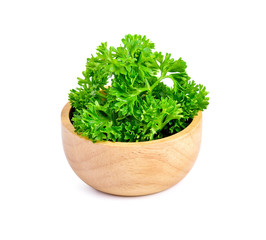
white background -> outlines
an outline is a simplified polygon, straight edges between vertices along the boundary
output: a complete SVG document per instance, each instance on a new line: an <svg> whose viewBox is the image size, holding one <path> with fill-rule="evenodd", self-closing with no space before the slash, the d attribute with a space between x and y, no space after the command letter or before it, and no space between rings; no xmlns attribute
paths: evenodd
<svg viewBox="0 0 266 240"><path fill-rule="evenodd" d="M1 142L0 161L0 239L7 240L77 239L81 240L116 239L202 239L206 240L243 239L266 240L266 154L265 101L266 61L265 1L254 0L250 1L166 1L55 1L5 1L0 3L1 42L0 47L0 102L1 106L0 129ZM175 58L181 57L187 62L189 75L198 83L204 84L210 92L210 105L203 115L204 125L201 151L194 167L184 180L170 189L158 194L142 197L127 198L107 195L96 191L85 184L73 173L63 153L60 128L60 112L66 102L69 90L77 86L77 78L85 68L86 58L95 53L96 46L105 40L110 45L118 46L122 37L128 33L146 34L156 45L156 50L172 53Z"/></svg>

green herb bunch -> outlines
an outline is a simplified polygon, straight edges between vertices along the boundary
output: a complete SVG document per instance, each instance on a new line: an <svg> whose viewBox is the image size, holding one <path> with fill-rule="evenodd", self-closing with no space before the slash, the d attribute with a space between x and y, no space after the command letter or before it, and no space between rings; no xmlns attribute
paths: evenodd
<svg viewBox="0 0 266 240"><path fill-rule="evenodd" d="M87 137L94 142L106 140L116 142L129 142L148 141L165 137L178 132L187 127L199 111L203 111L207 107L209 98L206 97L208 93L205 87L192 81L186 72L187 65L181 58L174 60L168 52L164 55L160 52L154 51L154 44L145 36L128 34L122 40L122 45L118 47L108 47L106 42L97 47L97 51L96 56L92 56L87 59L86 69L83 73L84 79L78 78L78 83L79 87L70 91L69 98L73 111L72 123L77 133ZM169 78L173 81L173 87L166 86L161 80ZM107 83L111 80L111 86L106 87Z"/></svg>

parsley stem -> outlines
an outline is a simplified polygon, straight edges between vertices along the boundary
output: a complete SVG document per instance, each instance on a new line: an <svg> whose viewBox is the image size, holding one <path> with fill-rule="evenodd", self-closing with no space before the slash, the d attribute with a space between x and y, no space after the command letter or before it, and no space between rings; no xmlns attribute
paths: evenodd
<svg viewBox="0 0 266 240"><path fill-rule="evenodd" d="M99 92L96 92L97 95L102 97L105 98L106 98L106 95L103 94Z"/></svg>
<svg viewBox="0 0 266 240"><path fill-rule="evenodd" d="M150 91L152 91L161 81L162 80L165 78L165 73L164 75L160 75L162 76L150 87Z"/></svg>
<svg viewBox="0 0 266 240"><path fill-rule="evenodd" d="M150 92L151 89L150 85L147 79L148 78L145 78L145 82L146 86Z"/></svg>

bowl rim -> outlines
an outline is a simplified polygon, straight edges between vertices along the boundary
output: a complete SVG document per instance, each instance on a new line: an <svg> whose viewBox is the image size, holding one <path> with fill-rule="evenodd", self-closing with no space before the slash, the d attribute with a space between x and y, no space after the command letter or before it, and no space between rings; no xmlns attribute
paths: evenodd
<svg viewBox="0 0 266 240"><path fill-rule="evenodd" d="M202 111L199 111L197 115L193 118L192 122L184 129L179 132L163 138L149 141L135 142L119 142L103 141L94 143L88 138L84 136L82 136L76 133L73 125L70 120L69 115L72 108L70 102L67 102L63 108L61 112L61 122L62 124L69 132L78 137L94 144L108 145L115 146L125 147L128 146L137 146L144 145L155 144L178 139L185 137L187 135L201 123L202 119Z"/></svg>

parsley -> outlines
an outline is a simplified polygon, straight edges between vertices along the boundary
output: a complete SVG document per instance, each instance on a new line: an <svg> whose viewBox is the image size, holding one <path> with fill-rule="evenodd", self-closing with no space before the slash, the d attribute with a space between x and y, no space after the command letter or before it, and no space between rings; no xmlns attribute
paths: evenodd
<svg viewBox="0 0 266 240"><path fill-rule="evenodd" d="M164 55L160 52L154 51L154 44L145 36L128 34L122 40L122 45L116 48L112 47L108 47L106 42L97 47L97 51L96 56L92 56L87 59L86 69L83 73L84 78L78 78L78 82L79 88L70 90L69 99L73 109L72 123L77 133L87 137L94 142L106 140L116 142L129 142L148 141L165 137L178 132L187 127L195 115L207 107L209 98L206 97L208 93L205 87L192 81L186 72L187 65L181 58L174 60L168 52ZM173 87L168 87L161 81L167 78L173 79ZM109 79L111 79L111 87L105 88Z"/></svg>

